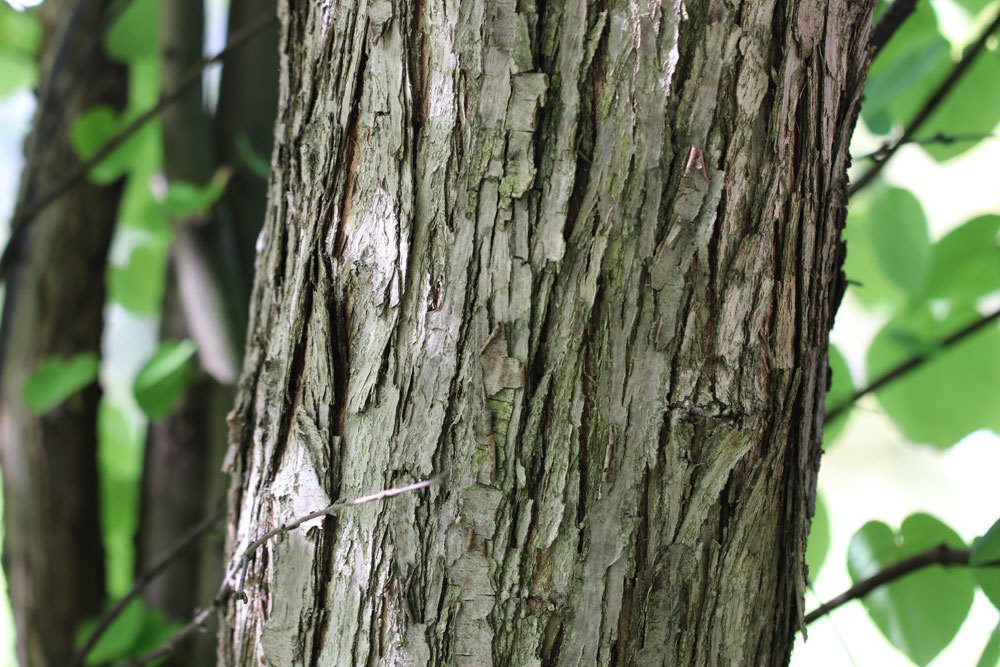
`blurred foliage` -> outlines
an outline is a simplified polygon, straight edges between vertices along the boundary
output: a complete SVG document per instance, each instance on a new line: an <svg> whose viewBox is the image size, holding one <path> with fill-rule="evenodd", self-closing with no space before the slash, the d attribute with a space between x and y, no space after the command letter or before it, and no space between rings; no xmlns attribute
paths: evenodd
<svg viewBox="0 0 1000 667"><path fill-rule="evenodd" d="M39 47L41 30L37 15L33 12L18 12L9 5L0 3L0 100L16 92L35 85L37 81L37 67L35 61L35 55Z"/></svg>
<svg viewBox="0 0 1000 667"><path fill-rule="evenodd" d="M190 361L197 350L194 342L188 339L177 341L164 341L159 348L137 374L134 384L134 394L137 403L150 419L157 419L169 413L186 388L190 373Z"/></svg>
<svg viewBox="0 0 1000 667"><path fill-rule="evenodd" d="M100 363L97 353L85 352L68 359L50 358L43 360L25 381L22 390L22 397L26 405L36 413L43 414L53 409L79 390L90 384L97 379Z"/></svg>
<svg viewBox="0 0 1000 667"><path fill-rule="evenodd" d="M862 388L916 356L927 361L874 392L882 411L914 447L929 445L945 451L979 428L1000 432L1000 333L994 321L950 346L941 341L993 311L1000 288L1000 214L975 216L934 242L920 201L911 191L878 179L851 198L844 235L848 247L844 270L855 301L884 323L867 350L863 375L854 378ZM986 0L917 2L915 11L873 62L864 94L862 118L867 130L889 144L896 140L969 46L1000 9L999 2ZM866 595L863 605L884 636L916 664L925 665L951 642L966 618L977 586L995 606L1000 598L1000 568L953 568L929 567ZM1000 53L995 37L916 135L918 145L934 161L947 162L984 141L993 141L1000 114ZM855 533L847 557L850 575L856 582L907 556L942 543L959 548L967 546L956 532L938 519L922 514L907 518L898 531L874 520ZM829 364L833 375L826 409L844 404L851 391L852 377L839 351L831 346ZM815 554L828 549L828 519L819 503L807 556L813 578ZM1000 530L995 526L975 544L974 563L996 561ZM834 444L850 417L843 413L829 424L823 439L827 449ZM1000 657L1000 629L989 639L980 664L995 665ZM859 159L858 174L872 164L868 158ZM974 140L921 141L940 136ZM881 0L878 11L883 12L889 3Z"/></svg>

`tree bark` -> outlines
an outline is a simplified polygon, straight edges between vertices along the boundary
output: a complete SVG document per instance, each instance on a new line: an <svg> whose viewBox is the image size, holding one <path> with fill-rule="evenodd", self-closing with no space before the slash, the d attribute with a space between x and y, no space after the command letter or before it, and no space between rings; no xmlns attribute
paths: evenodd
<svg viewBox="0 0 1000 667"><path fill-rule="evenodd" d="M24 382L43 359L100 351L105 295L104 274L119 201L120 183L103 187L84 180L39 213L11 230L12 263L4 301L2 332L2 394L0 398L0 451L4 484L4 562L18 635L17 654L21 666L67 665L72 655L74 631L85 617L99 612L105 597L104 560L100 530L96 462L97 410L102 392L95 382L44 415L33 414L21 399ZM121 108L125 94L125 70L107 61L94 42L109 3L50 0L40 8L43 25L43 44L40 60L39 106L26 150L26 164L14 217L63 180L68 166L79 163L68 141L73 118L96 103Z"/></svg>
<svg viewBox="0 0 1000 667"><path fill-rule="evenodd" d="M828 332L835 306L849 145L866 67L871 2L790 0L737 4L713 0L689 2L343 1L330 5L282 2L282 82L268 212L258 257L245 364L231 426L231 552L235 554L266 530L334 501L446 472L445 486L314 521L274 539L256 553L247 572L246 601L230 600L220 644L225 664L667 664L783 664L803 615L804 551L819 459Z"/></svg>

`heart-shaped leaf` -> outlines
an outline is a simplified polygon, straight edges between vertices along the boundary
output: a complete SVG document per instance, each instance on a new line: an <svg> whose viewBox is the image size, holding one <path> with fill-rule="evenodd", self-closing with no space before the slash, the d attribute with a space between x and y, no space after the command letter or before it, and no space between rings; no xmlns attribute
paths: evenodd
<svg viewBox="0 0 1000 667"><path fill-rule="evenodd" d="M92 383L97 377L100 365L98 356L92 352L83 352L68 359L48 358L42 361L26 380L22 390L23 400L31 410L37 414L43 414L56 407L77 391Z"/></svg>
<svg viewBox="0 0 1000 667"><path fill-rule="evenodd" d="M862 600L870 616L886 638L918 665L926 665L951 642L966 618L973 601L975 585L968 569L932 566L924 568L877 588ZM848 570L855 583L870 577L896 562L942 543L955 548L964 548L962 540L952 529L935 518L925 514L914 514L904 520L898 534L882 522L875 521L865 524L852 538L848 553Z"/></svg>

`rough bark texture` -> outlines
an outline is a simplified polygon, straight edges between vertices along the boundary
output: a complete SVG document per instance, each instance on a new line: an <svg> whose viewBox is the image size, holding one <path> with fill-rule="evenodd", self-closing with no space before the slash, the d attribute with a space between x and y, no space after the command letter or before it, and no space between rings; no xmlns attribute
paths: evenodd
<svg viewBox="0 0 1000 667"><path fill-rule="evenodd" d="M80 621L100 610L105 595L104 564L98 515L96 416L101 393L96 383L79 392L43 416L32 413L21 399L24 382L41 361L49 357L67 358L82 352L99 353L103 323L105 263L116 217L120 187L82 182L12 233L14 259L6 290L2 329L2 382L0 394L0 453L4 484L4 562L18 635L17 650L21 666L68 665L74 634ZM73 118L92 105L103 104L119 108L124 103L125 71L106 61L93 41L109 1L49 0L40 8L44 33L40 67L39 105L26 152L27 159L15 216L60 182L77 160L67 138Z"/></svg>
<svg viewBox="0 0 1000 667"><path fill-rule="evenodd" d="M346 2L282 3L282 84L267 222L262 235L245 365L232 422L230 461L234 474L231 538L234 553L263 531L335 500L447 472L445 486L306 524L269 542L250 563L245 602L231 600L220 648L226 664L553 664L779 664L786 661L802 612L803 556L818 463L828 328L831 324L848 147L863 81L871 3L846 0L624 2L479 0Z"/></svg>

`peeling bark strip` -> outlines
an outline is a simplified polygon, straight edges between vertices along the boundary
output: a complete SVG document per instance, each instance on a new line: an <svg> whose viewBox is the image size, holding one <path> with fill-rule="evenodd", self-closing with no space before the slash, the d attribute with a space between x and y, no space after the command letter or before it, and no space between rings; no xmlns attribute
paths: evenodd
<svg viewBox="0 0 1000 667"><path fill-rule="evenodd" d="M234 471L232 553L238 553L264 531L334 500L447 472L447 485L307 525L266 545L249 565L247 603L231 602L220 648L227 664L773 664L785 662L802 615L803 555L818 462L827 336L843 208L847 151L863 79L871 4L840 0L617 2L483 0L403 2L282 3L282 85L268 216L261 240L245 367L232 423L230 462Z"/></svg>

